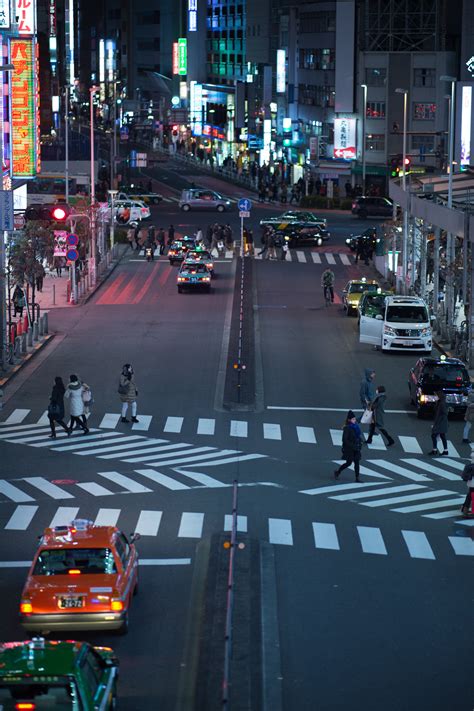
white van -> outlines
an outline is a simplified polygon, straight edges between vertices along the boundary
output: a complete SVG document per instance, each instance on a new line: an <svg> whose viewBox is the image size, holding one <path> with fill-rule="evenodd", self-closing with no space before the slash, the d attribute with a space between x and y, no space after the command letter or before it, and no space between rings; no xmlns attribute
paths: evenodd
<svg viewBox="0 0 474 711"><path fill-rule="evenodd" d="M410 350L430 353L432 349L432 335L431 322L427 305L421 298L395 295L386 297L384 303L378 312L374 309L360 310L360 342L374 345L379 347L384 351L396 350L403 351Z"/></svg>

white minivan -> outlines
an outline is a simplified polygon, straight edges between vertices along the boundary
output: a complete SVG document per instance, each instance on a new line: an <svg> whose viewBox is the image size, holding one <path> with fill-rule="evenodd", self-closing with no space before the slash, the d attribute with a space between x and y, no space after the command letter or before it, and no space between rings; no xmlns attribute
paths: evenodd
<svg viewBox="0 0 474 711"><path fill-rule="evenodd" d="M398 350L403 351L412 350L430 353L432 349L432 336L431 321L427 305L422 298L417 297L392 295L385 298L384 303L378 312L373 309L367 309L367 314L361 309L360 316L360 342L374 345L379 347L384 351Z"/></svg>

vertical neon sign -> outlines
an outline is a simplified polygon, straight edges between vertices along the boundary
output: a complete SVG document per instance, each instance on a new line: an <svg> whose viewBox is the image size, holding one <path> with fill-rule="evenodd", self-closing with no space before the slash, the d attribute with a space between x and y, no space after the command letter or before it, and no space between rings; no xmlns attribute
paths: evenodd
<svg viewBox="0 0 474 711"><path fill-rule="evenodd" d="M34 77L36 58L33 40L25 38L20 39L12 38L10 42L10 60L15 68L11 73L11 135L12 157L12 177L33 177L36 173L36 135L37 115L35 109L35 86Z"/></svg>
<svg viewBox="0 0 474 711"><path fill-rule="evenodd" d="M462 86L462 100L461 123L461 148L460 165L470 165L471 149L471 138L472 94L472 86Z"/></svg>

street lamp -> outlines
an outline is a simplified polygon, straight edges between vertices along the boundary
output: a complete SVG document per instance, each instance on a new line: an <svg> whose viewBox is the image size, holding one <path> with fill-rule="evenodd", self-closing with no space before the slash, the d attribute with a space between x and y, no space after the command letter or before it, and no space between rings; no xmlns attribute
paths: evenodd
<svg viewBox="0 0 474 711"><path fill-rule="evenodd" d="M95 285L96 279L96 236L95 231L96 227L95 222L95 170L94 137L94 110L93 101L95 93L98 91L98 87L94 85L89 89L90 95L90 150L91 172L90 200L91 204L91 244L90 267L90 272L92 285Z"/></svg>
<svg viewBox="0 0 474 711"><path fill-rule="evenodd" d="M115 198L119 191L114 189L107 191L110 196L111 204L111 224L110 231L111 251L113 251L114 245L114 218L115 220L114 211L114 202Z"/></svg>
<svg viewBox="0 0 474 711"><path fill-rule="evenodd" d="M362 127L362 185L363 193L365 196L366 188L366 136L365 138L366 130L366 122L367 100L367 91L368 89L367 84L362 84L360 85L363 90L363 104Z"/></svg>
<svg viewBox="0 0 474 711"><path fill-rule="evenodd" d="M406 193L406 165L407 131L407 104L408 90L401 88L396 88L394 93L403 94L404 98L403 109L403 146L402 151L403 155L402 159L403 163L402 184L402 188ZM402 265L403 290L406 291L406 282L408 270L408 205L407 196L405 196L406 203L404 210L403 236ZM414 269L414 263L411 268Z"/></svg>

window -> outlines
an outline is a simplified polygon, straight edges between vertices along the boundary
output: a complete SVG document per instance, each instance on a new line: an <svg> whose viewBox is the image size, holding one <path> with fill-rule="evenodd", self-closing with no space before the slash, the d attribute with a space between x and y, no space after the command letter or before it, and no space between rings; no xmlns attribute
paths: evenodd
<svg viewBox="0 0 474 711"><path fill-rule="evenodd" d="M431 152L434 151L434 135L411 135L411 149L414 151L419 150L423 150L427 152Z"/></svg>
<svg viewBox="0 0 474 711"><path fill-rule="evenodd" d="M91 697L95 697L97 690L103 671L100 663L95 654L91 650L82 662L82 671L85 681L89 688Z"/></svg>
<svg viewBox="0 0 474 711"><path fill-rule="evenodd" d="M413 120L434 120L436 116L436 110L437 106L433 103L415 102L413 104Z"/></svg>
<svg viewBox="0 0 474 711"><path fill-rule="evenodd" d="M330 107L334 106L334 100L335 94L334 87L330 86L319 86L300 84L299 87L299 101L301 104L325 107Z"/></svg>
<svg viewBox="0 0 474 711"><path fill-rule="evenodd" d="M381 118L385 118L385 102L367 102L366 109L366 117L369 118L377 119Z"/></svg>
<svg viewBox="0 0 474 711"><path fill-rule="evenodd" d="M365 143L367 151L385 151L385 134L367 134Z"/></svg>
<svg viewBox="0 0 474 711"><path fill-rule="evenodd" d="M432 68L414 68L414 86L421 87L435 87L436 83L436 70Z"/></svg>
<svg viewBox="0 0 474 711"><path fill-rule="evenodd" d="M300 49L300 68L304 69L335 70L335 49L322 49Z"/></svg>
<svg viewBox="0 0 474 711"><path fill-rule="evenodd" d="M365 72L366 82L367 86L384 86L386 79L386 73L387 73L385 68L366 68Z"/></svg>
<svg viewBox="0 0 474 711"><path fill-rule="evenodd" d="M327 11L315 11L313 12L302 12L299 17L299 29L300 33L329 32L335 32L335 20L336 16L335 12Z"/></svg>

